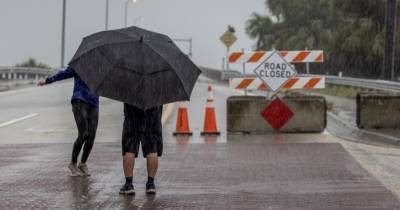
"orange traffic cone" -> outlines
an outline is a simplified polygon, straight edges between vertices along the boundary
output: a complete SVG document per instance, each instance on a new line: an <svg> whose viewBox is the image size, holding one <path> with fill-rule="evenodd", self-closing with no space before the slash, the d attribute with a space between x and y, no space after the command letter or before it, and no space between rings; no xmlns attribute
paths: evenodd
<svg viewBox="0 0 400 210"><path fill-rule="evenodd" d="M208 87L208 95L206 108L205 115L204 128L202 133L201 131L201 135L220 135L220 132L218 131L215 114L215 110L213 105L214 99L213 94L212 87L210 84Z"/></svg>
<svg viewBox="0 0 400 210"><path fill-rule="evenodd" d="M190 132L189 125L187 108L184 102L180 102L179 105L177 119L176 126L176 130L173 134L174 136L181 135L188 135L190 136L194 133Z"/></svg>

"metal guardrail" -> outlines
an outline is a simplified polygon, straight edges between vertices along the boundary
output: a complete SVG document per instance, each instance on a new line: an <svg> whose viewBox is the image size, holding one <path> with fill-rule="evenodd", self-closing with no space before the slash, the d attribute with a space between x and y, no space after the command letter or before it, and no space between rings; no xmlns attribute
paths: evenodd
<svg viewBox="0 0 400 210"><path fill-rule="evenodd" d="M202 70L202 74L207 77L214 80L218 81L222 81L221 80L222 71L219 70L206 67L198 67Z"/></svg>
<svg viewBox="0 0 400 210"><path fill-rule="evenodd" d="M397 92L400 91L400 82L397 82L381 80L363 79L347 77L330 76L320 75L311 75L314 76L325 76L326 80L326 83L330 84L350 86L363 88ZM55 69L28 68L23 67L0 67L0 74L7 73L16 74L26 74L44 76L52 75L55 71ZM238 71L230 70L232 71L221 71L221 70L204 67L200 67L202 71L205 76L218 81L226 81L231 78L235 78L242 77L242 73ZM255 77L255 75L245 75L251 77Z"/></svg>
<svg viewBox="0 0 400 210"><path fill-rule="evenodd" d="M307 75L310 76L325 76L327 84L340 85L356 87L364 88L368 89L381 90L385 91L398 92L400 91L400 82L380 80L365 79L346 77L331 76L321 75ZM228 73L224 73L224 71L203 67L199 67L203 70L203 74L208 77L215 80L222 81L228 80L231 78L235 78L242 77L242 73L238 71L229 71ZM248 77L256 77L256 75L245 75ZM298 75L301 76L307 76L305 75Z"/></svg>
<svg viewBox="0 0 400 210"><path fill-rule="evenodd" d="M24 67L0 67L0 74L26 74L43 76L47 76L53 74L55 70L53 69L32 68Z"/></svg>
<svg viewBox="0 0 400 210"><path fill-rule="evenodd" d="M325 76L327 84L342 85L348 86L359 87L369 89L381 90L388 91L396 91L394 92L400 91L400 83L398 82L381 80L363 79L347 77L327 76Z"/></svg>

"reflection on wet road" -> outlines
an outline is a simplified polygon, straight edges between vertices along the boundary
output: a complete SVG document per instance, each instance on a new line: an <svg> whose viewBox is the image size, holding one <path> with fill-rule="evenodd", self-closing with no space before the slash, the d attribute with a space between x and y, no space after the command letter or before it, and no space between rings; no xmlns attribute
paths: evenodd
<svg viewBox="0 0 400 210"><path fill-rule="evenodd" d="M160 167L156 182L159 193L154 197L145 196L146 165L142 157L137 160L134 182L137 193L136 197L124 197L117 194L123 181L120 148L119 144L122 126L122 104L103 98L100 110L100 120L98 136L89 164L93 176L86 178L82 177L76 178L68 177L65 167L68 163L71 149L76 133L69 103L71 83L64 83L59 85L50 86L40 90L34 89L20 93L4 95L5 100L0 101L1 122L5 122L22 116L26 113L39 113L36 117L18 122L0 129L0 209L26 208L41 209L86 209L90 208L109 209L141 209L152 208L191 209L336 209L350 208L367 209L400 209L400 166L393 163L400 162L400 149L364 145L340 140L327 133L317 134L227 135L226 130L226 99L229 95L241 94L223 86L215 86L215 104L219 129L223 134L219 137L201 137L207 93L207 85L201 82L196 86L192 100L188 107L190 125L194 134L192 137L173 137L171 132L175 129L176 109L164 128L165 151L160 163Z"/></svg>

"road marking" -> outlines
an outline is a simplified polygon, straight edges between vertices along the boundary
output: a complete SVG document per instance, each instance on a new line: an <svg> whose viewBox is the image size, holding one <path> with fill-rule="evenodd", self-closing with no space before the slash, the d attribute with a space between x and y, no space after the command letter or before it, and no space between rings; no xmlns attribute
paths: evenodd
<svg viewBox="0 0 400 210"><path fill-rule="evenodd" d="M166 122L170 117L175 106L175 103L169 103L171 104L167 104L165 108L164 113L163 113L161 121L162 121L162 126L164 127Z"/></svg>
<svg viewBox="0 0 400 210"><path fill-rule="evenodd" d="M37 113L33 113L22 117L11 120L7 122L5 122L1 124L0 123L0 128L2 128L16 123L24 120L32 118L38 115Z"/></svg>
<svg viewBox="0 0 400 210"><path fill-rule="evenodd" d="M28 92L28 91L37 89L38 88L40 87L24 87L19 89L8 90L0 92L0 96L7 95L16 94Z"/></svg>

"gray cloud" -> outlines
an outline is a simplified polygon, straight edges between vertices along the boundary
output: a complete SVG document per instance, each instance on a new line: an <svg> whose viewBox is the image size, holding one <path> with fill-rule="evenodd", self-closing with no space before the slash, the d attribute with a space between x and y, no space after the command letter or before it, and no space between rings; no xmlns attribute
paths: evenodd
<svg viewBox="0 0 400 210"><path fill-rule="evenodd" d="M128 22L131 26L138 17L143 17L137 24L141 27L167 34L174 38L183 38L192 37L194 42L194 61L202 66L221 67L222 57L225 56L226 49L219 40L219 36L225 31L228 24L235 26L239 40L232 48L232 50L251 49L254 43L244 32L245 22L253 12L265 13L264 0L138 0L137 4L129 4ZM0 65L13 65L29 57L33 57L52 66L60 66L60 45L62 0L0 0ZM82 38L91 33L104 29L105 21L105 0L67 0L66 51L66 62L72 57ZM124 26L124 0L110 0L110 28L119 28ZM182 50L186 51L188 47L184 44L179 44Z"/></svg>

